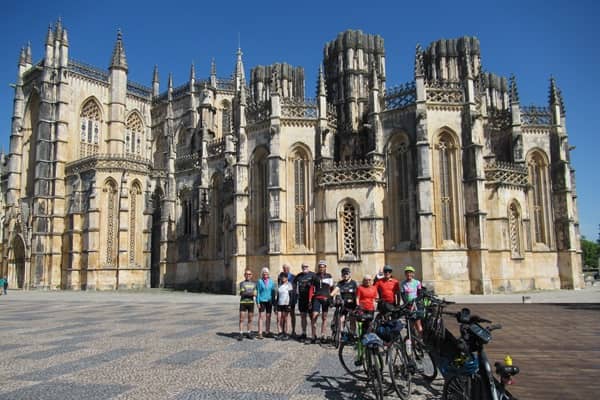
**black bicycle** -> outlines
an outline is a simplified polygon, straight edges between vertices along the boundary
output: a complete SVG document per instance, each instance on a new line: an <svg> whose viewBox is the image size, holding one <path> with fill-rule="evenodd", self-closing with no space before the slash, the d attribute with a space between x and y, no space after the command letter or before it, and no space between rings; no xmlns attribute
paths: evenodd
<svg viewBox="0 0 600 400"><path fill-rule="evenodd" d="M441 371L445 378L442 400L517 400L506 390L505 385L511 382L511 377L519 373L519 368L511 364L496 363L496 373L500 375L500 382L495 378L484 348L492 339L491 331L502 328L499 324L482 327L483 322L491 325L492 321L471 314L469 308L463 308L459 313L443 313L455 316L460 325L460 339L454 339L456 352L452 355L448 354L441 358ZM453 340L452 335L447 333L447 339Z"/></svg>

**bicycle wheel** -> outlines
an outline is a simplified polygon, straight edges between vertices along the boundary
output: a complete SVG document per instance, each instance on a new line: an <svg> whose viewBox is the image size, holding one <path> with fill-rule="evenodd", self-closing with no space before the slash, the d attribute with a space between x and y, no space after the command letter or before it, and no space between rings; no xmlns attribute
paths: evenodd
<svg viewBox="0 0 600 400"><path fill-rule="evenodd" d="M342 341L339 346L338 353L339 360L346 372L356 379L363 380L367 380L367 376L365 372L365 368L363 367L364 359L364 349L362 349L363 354L359 357L359 351L358 346L363 346L358 343L358 339L351 341Z"/></svg>
<svg viewBox="0 0 600 400"><path fill-rule="evenodd" d="M417 369L424 379L430 382L434 380L437 376L437 366L434 360L431 356L431 354L424 349L422 345L416 345L414 351L414 356L417 367Z"/></svg>
<svg viewBox="0 0 600 400"><path fill-rule="evenodd" d="M366 363L368 374L368 378L372 385L376 400L384 400L383 381L383 361L381 356L376 350L371 348L366 348Z"/></svg>
<svg viewBox="0 0 600 400"><path fill-rule="evenodd" d="M442 400L470 400L472 387L471 376L453 376L445 381L443 389Z"/></svg>
<svg viewBox="0 0 600 400"><path fill-rule="evenodd" d="M332 342L335 347L335 348L339 348L341 336L341 330L340 317L341 313L339 312L338 308L336 308L331 325L331 330Z"/></svg>
<svg viewBox="0 0 600 400"><path fill-rule="evenodd" d="M387 362L392 386L401 399L409 399L411 392L412 374L407 362L401 339L394 342L388 349L388 357Z"/></svg>

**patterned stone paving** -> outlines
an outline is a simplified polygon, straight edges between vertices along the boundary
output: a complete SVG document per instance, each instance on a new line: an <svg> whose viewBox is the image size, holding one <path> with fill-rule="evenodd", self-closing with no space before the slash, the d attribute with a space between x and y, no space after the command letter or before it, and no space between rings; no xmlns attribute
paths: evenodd
<svg viewBox="0 0 600 400"><path fill-rule="evenodd" d="M255 399L294 400L331 399L371 399L363 383L355 381L344 374L333 348L323 345L307 345L292 341L281 342L273 339L237 341L237 301L235 297L160 292L128 293L72 293L10 291L8 296L0 296L0 399L173 399ZM513 391L522 399L560 399L595 398L599 390L597 374L600 369L600 346L596 344L600 335L600 305L508 305L486 304L470 306L474 311L503 324L505 329L496 332L487 352L492 360L500 359L508 351L523 370ZM418 381L411 399L441 399L442 382L439 378L431 385Z"/></svg>

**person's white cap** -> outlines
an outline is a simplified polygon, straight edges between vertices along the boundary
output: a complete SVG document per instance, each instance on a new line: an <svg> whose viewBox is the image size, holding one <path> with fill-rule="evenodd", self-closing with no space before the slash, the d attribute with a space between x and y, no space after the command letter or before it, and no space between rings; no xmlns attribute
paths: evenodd
<svg viewBox="0 0 600 400"><path fill-rule="evenodd" d="M261 274L268 273L269 273L269 269L265 267L265 269L264 267L261 271Z"/></svg>

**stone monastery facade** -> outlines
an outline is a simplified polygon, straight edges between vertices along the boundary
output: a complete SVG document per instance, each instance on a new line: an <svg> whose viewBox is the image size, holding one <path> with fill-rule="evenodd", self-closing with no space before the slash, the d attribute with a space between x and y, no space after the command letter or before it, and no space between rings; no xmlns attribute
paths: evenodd
<svg viewBox="0 0 600 400"><path fill-rule="evenodd" d="M246 268L279 270L284 262L299 270L300 263L325 259L336 278L341 268L349 265L357 279L388 264L396 267L411 264L425 283L440 293L486 293L532 289L573 288L581 286L581 264L575 184L561 92L551 78L548 105L526 107L520 104L516 80L484 72L478 38L470 37L432 42L426 49L416 46L413 81L387 88L386 54L382 37L349 30L325 45L315 99L305 98L304 68L283 64L253 67L247 80L240 49L231 79L218 78L214 62L208 79L198 79L192 65L188 82L176 88L170 75L166 90L160 91L156 66L151 88L130 81L122 36L119 31L108 71L70 59L67 31L60 22L48 30L43 59L33 64L29 47L23 49L19 58L10 143L3 179L2 273L7 275L12 288L95 289L166 287L232 292Z"/></svg>

